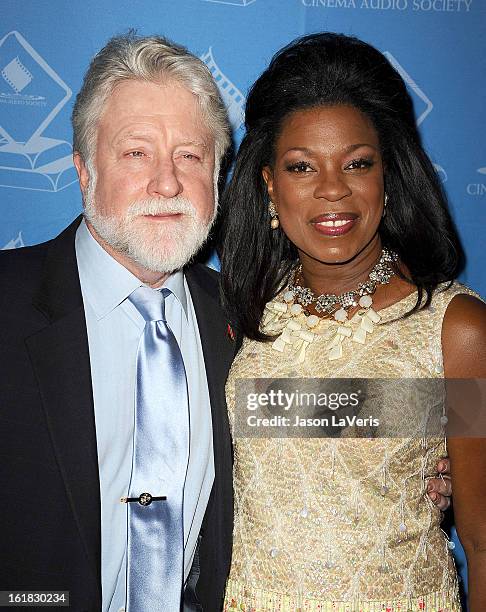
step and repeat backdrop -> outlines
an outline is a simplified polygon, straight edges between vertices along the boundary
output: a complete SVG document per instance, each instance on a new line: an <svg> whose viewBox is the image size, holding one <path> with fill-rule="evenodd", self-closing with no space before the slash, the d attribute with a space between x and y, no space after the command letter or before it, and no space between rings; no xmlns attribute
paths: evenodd
<svg viewBox="0 0 486 612"><path fill-rule="evenodd" d="M484 232L486 225L486 89L485 0L85 0L81 3L62 0L2 0L0 10L0 248L10 249L38 243L56 235L81 211L81 200L72 158L70 116L74 98L91 57L110 36L134 28L141 34L160 33L184 45L204 60L214 76L227 105L237 144L243 135L243 111L247 89L267 64L275 51L299 35L325 30L357 35L383 51L409 85L423 139L446 191L467 255L467 264L461 279L486 298L486 254Z"/></svg>

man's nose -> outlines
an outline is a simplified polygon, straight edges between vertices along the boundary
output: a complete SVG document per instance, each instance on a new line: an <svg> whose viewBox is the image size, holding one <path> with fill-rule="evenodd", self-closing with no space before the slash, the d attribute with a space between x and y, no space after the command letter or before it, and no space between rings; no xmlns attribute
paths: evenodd
<svg viewBox="0 0 486 612"><path fill-rule="evenodd" d="M178 195L182 192L183 187L177 176L177 169L172 160L161 161L154 170L147 187L147 191L151 197L159 197L170 198Z"/></svg>
<svg viewBox="0 0 486 612"><path fill-rule="evenodd" d="M320 199L325 199L331 202L336 202L349 195L353 192L347 183L346 178L338 169L322 169L319 173L314 191L314 197Z"/></svg>

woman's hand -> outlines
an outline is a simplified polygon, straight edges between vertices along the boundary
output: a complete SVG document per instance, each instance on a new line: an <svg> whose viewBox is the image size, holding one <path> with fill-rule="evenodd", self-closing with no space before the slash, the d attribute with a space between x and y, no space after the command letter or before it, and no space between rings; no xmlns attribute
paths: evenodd
<svg viewBox="0 0 486 612"><path fill-rule="evenodd" d="M437 467L438 477L429 479L427 486L427 493L432 502L442 511L444 511L451 505L452 486L450 470L450 462L448 458L443 458L438 462Z"/></svg>

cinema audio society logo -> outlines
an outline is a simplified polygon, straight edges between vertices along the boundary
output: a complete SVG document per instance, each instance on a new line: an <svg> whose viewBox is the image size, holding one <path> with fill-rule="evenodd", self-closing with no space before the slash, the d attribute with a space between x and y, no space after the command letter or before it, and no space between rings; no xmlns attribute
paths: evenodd
<svg viewBox="0 0 486 612"><path fill-rule="evenodd" d="M56 192L75 182L77 178L72 161L72 147L68 142L43 136L44 132L72 96L71 90L58 75L19 32L11 31L0 40L0 186L34 190Z"/></svg>
<svg viewBox="0 0 486 612"><path fill-rule="evenodd" d="M466 189L468 196L478 197L482 197L486 196L486 178L484 182L472 182L467 185ZM482 167L477 169L477 173L482 175L486 175L486 167Z"/></svg>
<svg viewBox="0 0 486 612"><path fill-rule="evenodd" d="M416 110L420 113L417 118L417 125L420 125L433 109L433 104L422 89L418 86L414 80L399 63L397 59L389 52L385 50L384 54L399 73L409 88L409 90L413 96Z"/></svg>
<svg viewBox="0 0 486 612"><path fill-rule="evenodd" d="M207 65L217 85L227 109L231 125L234 131L237 131L244 122L244 111L245 97L241 92L226 76L219 68L214 58L211 46L208 51L201 56L201 60Z"/></svg>
<svg viewBox="0 0 486 612"><path fill-rule="evenodd" d="M418 115L416 121L418 127L421 124L431 112L434 108L433 104L426 94L417 84L411 76L391 53L387 51L383 53L399 73L406 83L414 101L414 106ZM438 175L440 181L444 183L449 179L445 170L441 165L434 163L434 167Z"/></svg>
<svg viewBox="0 0 486 612"><path fill-rule="evenodd" d="M473 0L298 0L306 7L334 9L354 9L369 10L392 11L409 11L427 13L453 13L470 12Z"/></svg>
<svg viewBox="0 0 486 612"><path fill-rule="evenodd" d="M438 164L434 163L434 167L438 175L439 179L442 183L445 183L448 179L447 173L446 172L444 168Z"/></svg>
<svg viewBox="0 0 486 612"><path fill-rule="evenodd" d="M204 1L222 4L224 4L242 6L247 6L251 4L257 0L204 0Z"/></svg>
<svg viewBox="0 0 486 612"><path fill-rule="evenodd" d="M19 248L25 246L22 236L21 232L19 232L17 236L8 242L3 246L1 250L6 250Z"/></svg>

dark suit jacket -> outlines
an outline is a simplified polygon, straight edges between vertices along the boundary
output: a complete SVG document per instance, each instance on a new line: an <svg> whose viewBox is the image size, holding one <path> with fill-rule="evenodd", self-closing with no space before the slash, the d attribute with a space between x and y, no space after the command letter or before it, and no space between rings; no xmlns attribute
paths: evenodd
<svg viewBox="0 0 486 612"><path fill-rule="evenodd" d="M69 590L72 612L101 610L100 496L94 412L87 333L74 247L78 219L56 238L42 245L0 252L0 590ZM212 612L219 610L230 562L232 527L231 443L224 397L224 382L237 345L228 337L227 320L219 304L218 274L197 263L187 268L186 274L196 312L202 343L209 386L214 440L215 480L202 528L199 554L201 571L196 591L205 611Z"/></svg>

